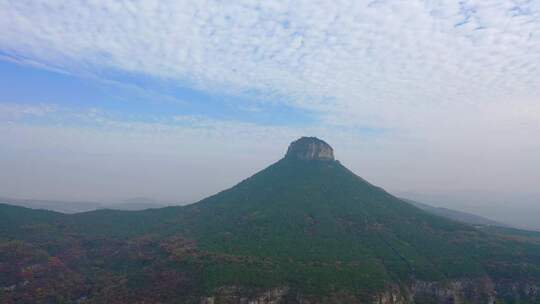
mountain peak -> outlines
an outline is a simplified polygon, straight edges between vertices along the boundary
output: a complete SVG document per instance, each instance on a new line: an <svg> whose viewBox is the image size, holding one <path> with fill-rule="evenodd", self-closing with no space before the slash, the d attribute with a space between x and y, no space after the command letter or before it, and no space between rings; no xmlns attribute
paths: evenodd
<svg viewBox="0 0 540 304"><path fill-rule="evenodd" d="M334 160L333 150L331 146L324 141L315 137L302 137L295 141L290 144L285 157L288 158L293 158L303 160Z"/></svg>

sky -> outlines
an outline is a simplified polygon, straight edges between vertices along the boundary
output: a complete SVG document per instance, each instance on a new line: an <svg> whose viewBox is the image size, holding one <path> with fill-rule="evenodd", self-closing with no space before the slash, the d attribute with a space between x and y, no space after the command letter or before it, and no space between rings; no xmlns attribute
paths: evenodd
<svg viewBox="0 0 540 304"><path fill-rule="evenodd" d="M192 202L235 184L282 157L291 141L302 135L321 137L333 146L338 159L362 177L395 193L469 192L539 194L540 158L540 0L308 1L44 1L0 0L0 197L106 201L139 196L174 202ZM525 209L540 205L540 201L520 202L518 198L505 206Z"/></svg>

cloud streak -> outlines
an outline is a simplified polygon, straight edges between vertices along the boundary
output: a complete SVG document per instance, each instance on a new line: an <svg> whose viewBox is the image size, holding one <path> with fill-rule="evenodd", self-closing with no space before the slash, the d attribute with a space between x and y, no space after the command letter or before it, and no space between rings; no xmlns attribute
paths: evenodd
<svg viewBox="0 0 540 304"><path fill-rule="evenodd" d="M29 105L22 105L14 103L0 103L0 119L9 121L12 120L19 120L24 118L33 117L42 117L55 112L58 108L54 105L49 104Z"/></svg>

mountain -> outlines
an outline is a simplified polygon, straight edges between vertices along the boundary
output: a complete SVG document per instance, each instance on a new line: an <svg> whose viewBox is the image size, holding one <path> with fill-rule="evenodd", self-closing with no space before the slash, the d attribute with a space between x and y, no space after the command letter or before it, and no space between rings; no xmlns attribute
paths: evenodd
<svg viewBox="0 0 540 304"><path fill-rule="evenodd" d="M162 203L148 198L135 198L116 203L102 203L96 202L74 201L39 200L35 199L19 199L0 197L0 203L13 205L36 209L41 209L65 213L75 213L91 211L102 209L127 210L141 210L153 208L159 208L164 207L169 204Z"/></svg>
<svg viewBox="0 0 540 304"><path fill-rule="evenodd" d="M461 222L473 225L491 226L510 227L507 225L484 217L469 213L446 208L442 207L436 207L426 204L412 200L401 198L405 201L425 211L442 217Z"/></svg>
<svg viewBox="0 0 540 304"><path fill-rule="evenodd" d="M435 206L448 207L458 210L467 212L489 218L502 223L523 229L540 231L540 197L540 192L529 192L513 191L505 187L498 187L500 188L488 191L459 189L447 190L434 190L423 192L415 192L405 191L397 194L401 197L405 197L419 202L423 202L431 204Z"/></svg>
<svg viewBox="0 0 540 304"><path fill-rule="evenodd" d="M26 199L18 199L2 197L0 199L0 203L8 204L30 208L35 209L41 209L60 212L65 213L73 213L82 212L100 209L104 206L100 203L94 202L80 202L64 201L48 200Z"/></svg>
<svg viewBox="0 0 540 304"><path fill-rule="evenodd" d="M237 185L191 205L139 211L100 210L69 215L0 204L0 291L0 298L9 303L24 298L27 302L132 303L490 303L506 301L522 303L540 301L540 236L519 231L481 229L428 213L390 194L356 175L334 159L333 148L318 138L304 137L292 143L282 159Z"/></svg>
<svg viewBox="0 0 540 304"><path fill-rule="evenodd" d="M149 209L156 208L161 208L170 205L150 198L142 197L133 198L127 199L120 203L112 204L107 204L105 209L127 210L131 210L133 211Z"/></svg>

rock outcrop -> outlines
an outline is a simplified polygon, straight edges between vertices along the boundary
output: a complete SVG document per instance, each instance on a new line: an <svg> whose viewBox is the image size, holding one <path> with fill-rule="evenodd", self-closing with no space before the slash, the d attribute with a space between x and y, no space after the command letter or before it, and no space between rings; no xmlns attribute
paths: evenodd
<svg viewBox="0 0 540 304"><path fill-rule="evenodd" d="M445 282L429 282L413 280L408 286L402 285L389 285L386 290L368 299L345 293L339 293L323 296L312 296L299 294L286 287L276 288L265 290L252 290L233 286L220 288L211 296L202 298L199 304L231 304L235 303L256 304L271 304L284 303L296 304L353 303L394 304L427 303L462 304L468 303L489 304L496 303L497 297L496 286L488 276L474 279L453 280ZM528 300L532 297L520 297L517 293L506 297L510 300ZM516 289L523 287L519 285Z"/></svg>
<svg viewBox="0 0 540 304"><path fill-rule="evenodd" d="M284 303L284 299L287 295L289 290L288 288L274 288L266 290L252 290L235 286L218 288L213 296L205 297L201 298L200 304L232 304L236 303L255 304L273 304Z"/></svg>
<svg viewBox="0 0 540 304"><path fill-rule="evenodd" d="M294 158L302 160L334 160L334 156L332 147L324 141L319 139L315 137L303 137L291 143L288 149L285 158Z"/></svg>

